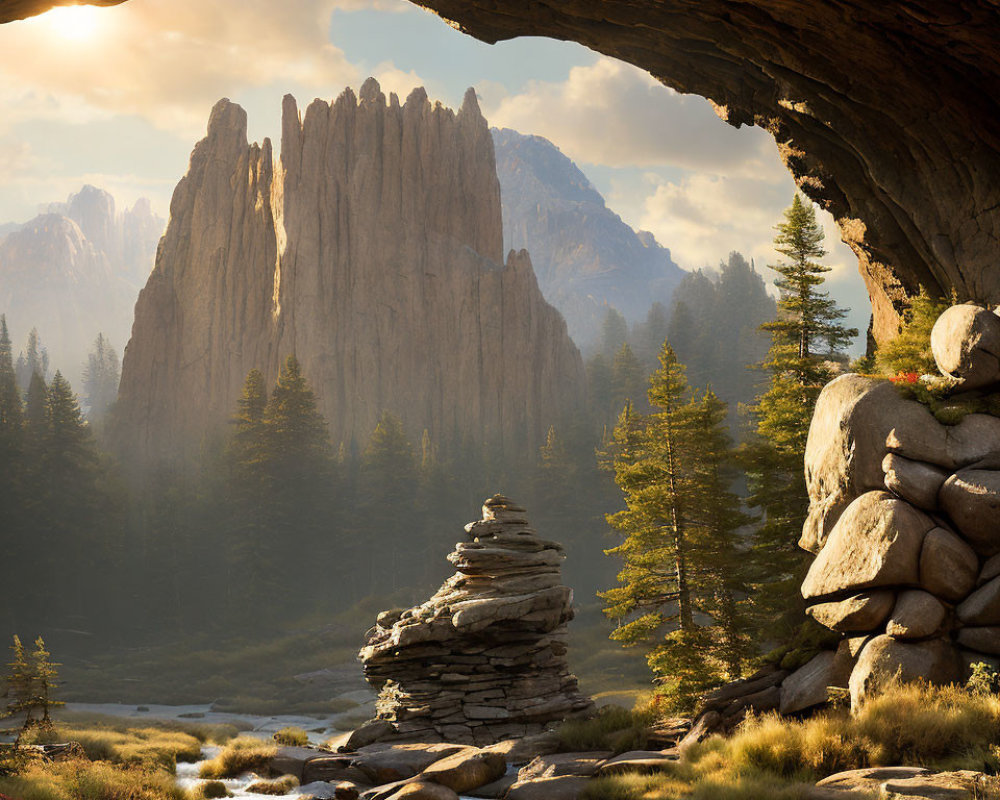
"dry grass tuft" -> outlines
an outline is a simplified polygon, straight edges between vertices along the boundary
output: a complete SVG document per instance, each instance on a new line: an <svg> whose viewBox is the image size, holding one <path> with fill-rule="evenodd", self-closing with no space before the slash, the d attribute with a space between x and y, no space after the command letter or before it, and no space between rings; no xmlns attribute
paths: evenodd
<svg viewBox="0 0 1000 800"><path fill-rule="evenodd" d="M233 777L249 771L259 771L266 768L270 760L277 752L277 746L273 743L247 736L241 736L228 743L215 758L205 762L200 769L200 777L213 779Z"/></svg>
<svg viewBox="0 0 1000 800"><path fill-rule="evenodd" d="M299 786L299 780L292 775L285 775L279 778L271 780L259 780L247 786L246 791L250 793L279 796L287 794Z"/></svg>
<svg viewBox="0 0 1000 800"><path fill-rule="evenodd" d="M186 793L177 787L172 776L163 770L140 767L123 768L106 762L90 762L82 760L69 761L31 765L21 774L15 777L0 778L0 793L19 800L186 800Z"/></svg>

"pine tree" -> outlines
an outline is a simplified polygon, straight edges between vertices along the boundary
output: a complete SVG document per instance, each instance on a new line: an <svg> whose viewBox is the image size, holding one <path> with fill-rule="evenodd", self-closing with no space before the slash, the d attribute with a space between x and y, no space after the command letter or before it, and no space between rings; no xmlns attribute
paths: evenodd
<svg viewBox="0 0 1000 800"><path fill-rule="evenodd" d="M17 360L16 371L18 385L23 389L27 387L33 374L38 373L44 380L48 381L49 359L47 350L42 346L40 337L36 328L32 328L29 334L25 350L20 353Z"/></svg>
<svg viewBox="0 0 1000 800"><path fill-rule="evenodd" d="M403 563L409 558L419 560L421 551L419 542L415 542L408 524L417 488L417 470L416 455L399 419L383 410L362 457L360 472L359 511L370 534L361 557L368 560L366 594L378 588L385 589L385 580L388 573L391 588L397 588ZM390 563L387 568L384 560L388 557Z"/></svg>
<svg viewBox="0 0 1000 800"><path fill-rule="evenodd" d="M57 685L58 673L56 668L60 665L51 661L51 654L47 650L43 639L40 635L35 642L35 647L31 654L31 668L33 679L32 701L35 708L41 711L42 717L39 723L45 728L52 728L50 713L52 708L63 706L62 702L54 700L52 696Z"/></svg>
<svg viewBox="0 0 1000 800"><path fill-rule="evenodd" d="M114 349L101 333L99 333L84 369L83 375L84 389L89 405L88 419L99 420L108 412L116 399L120 380L120 366L118 357Z"/></svg>
<svg viewBox="0 0 1000 800"><path fill-rule="evenodd" d="M600 351L606 358L613 358L628 340L628 325L624 316L616 309L608 306L602 325Z"/></svg>
<svg viewBox="0 0 1000 800"><path fill-rule="evenodd" d="M772 342L767 361L761 366L770 374L770 385L750 410L757 434L747 445L743 454L750 487L749 504L762 512L763 519L754 536L755 557L760 569L755 595L761 625L772 635L786 635L801 622L802 602L798 590L807 560L805 553L796 547L809 503L803 473L803 455L813 411L820 390L834 375L827 363L859 333L840 324L845 314L820 288L829 269L815 261L824 255L822 229L816 221L813 207L797 195L776 228L775 249L788 259L770 267L782 276L774 282L779 289L778 319L761 327L771 334Z"/></svg>
<svg viewBox="0 0 1000 800"><path fill-rule="evenodd" d="M925 288L921 287L919 294L912 299L910 308L904 313L898 337L883 344L876 353L876 365L883 374L893 376L903 373L926 374L938 375L938 370L930 345L931 330L938 318L950 305L946 300L932 297Z"/></svg>
<svg viewBox="0 0 1000 800"><path fill-rule="evenodd" d="M4 517L6 534L0 547L0 581L16 596L13 590L21 582L20 566L23 562L25 542L22 525L25 515L23 490L25 481L23 457L23 413L21 397L17 387L12 355L12 350L5 316L0 315L0 462L3 466L3 476L0 480L0 516Z"/></svg>
<svg viewBox="0 0 1000 800"><path fill-rule="evenodd" d="M625 342L614 356L612 367L612 400L614 407L620 408L627 399L642 409L646 407L645 399L646 372L629 344Z"/></svg>
<svg viewBox="0 0 1000 800"><path fill-rule="evenodd" d="M33 667L27 656L25 649L19 637L14 634L11 648L12 655L5 678L7 703L5 716L10 717L24 714L24 720L16 741L15 746L19 743L24 733L30 729L34 723L33 713L34 707L33 702L34 678Z"/></svg>

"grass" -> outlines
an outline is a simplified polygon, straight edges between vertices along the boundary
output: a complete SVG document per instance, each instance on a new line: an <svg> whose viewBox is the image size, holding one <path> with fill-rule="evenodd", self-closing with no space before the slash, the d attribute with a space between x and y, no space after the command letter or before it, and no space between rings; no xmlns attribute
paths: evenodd
<svg viewBox="0 0 1000 800"><path fill-rule="evenodd" d="M306 746L309 742L309 737L307 732L299 727L290 726L281 729L274 734L273 738L276 743L283 746Z"/></svg>
<svg viewBox="0 0 1000 800"><path fill-rule="evenodd" d="M0 778L0 793L19 800L188 800L186 792L177 787L172 776L164 770L141 767L122 767L106 762L91 762L84 760L71 760L61 762L33 764L16 777Z"/></svg>
<svg viewBox="0 0 1000 800"><path fill-rule="evenodd" d="M841 771L876 766L908 765L948 771L964 769L996 773L1000 768L1000 695L972 692L959 687L932 687L910 684L890 688L853 714L846 710L831 710L800 721L782 719L774 713L748 719L731 738L716 736L691 747L667 774L654 776L624 776L595 780L583 795L590 800L672 800L677 797L698 800L754 800L762 797L790 800L805 797L810 787L822 778ZM1000 797L993 788L985 796Z"/></svg>
<svg viewBox="0 0 1000 800"><path fill-rule="evenodd" d="M200 759L202 743L199 739L187 733L154 727L130 728L121 725L115 726L87 727L60 722L50 731L28 734L25 743L37 743L74 741L80 743L88 759L92 761L106 761L117 765L153 768L160 767L172 773L178 761L196 761Z"/></svg>
<svg viewBox="0 0 1000 800"><path fill-rule="evenodd" d="M276 744L246 736L241 736L229 742L214 758L203 763L200 769L200 777L214 779L234 777L246 772L264 770L277 751Z"/></svg>
<svg viewBox="0 0 1000 800"><path fill-rule="evenodd" d="M259 780L247 786L246 791L249 793L278 796L287 794L299 786L299 781L294 775L285 775L272 780Z"/></svg>
<svg viewBox="0 0 1000 800"><path fill-rule="evenodd" d="M602 707L594 717L584 720L572 720L562 723L556 730L562 748L568 752L608 750L618 753L645 748L647 728L656 720L656 715L651 708L640 703L632 710L612 705Z"/></svg>

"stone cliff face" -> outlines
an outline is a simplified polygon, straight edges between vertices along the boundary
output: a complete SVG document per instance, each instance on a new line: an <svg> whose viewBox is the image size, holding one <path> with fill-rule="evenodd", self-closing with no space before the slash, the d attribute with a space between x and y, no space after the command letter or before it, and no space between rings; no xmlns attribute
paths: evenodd
<svg viewBox="0 0 1000 800"><path fill-rule="evenodd" d="M457 115L416 89L402 106L393 94L388 101L371 78L356 96L348 89L332 104L314 100L301 118L293 97L284 100L280 159L273 159L270 142L247 144L245 111L225 99L218 103L171 202L171 222L160 246L156 267L138 301L132 339L124 359L118 418L124 445L145 456L165 455L219 429L233 409L247 371L258 366L272 383L284 356L295 352L318 395L334 442L366 441L382 409L399 416L414 436L426 427L436 442L493 441L516 453L537 444L548 425L579 404L583 393L583 364L560 315L541 298L527 252L511 253L503 263L500 200L492 140L471 89Z"/></svg>
<svg viewBox="0 0 1000 800"><path fill-rule="evenodd" d="M6 313L16 348L32 327L37 327L54 365L74 381L98 332L103 332L119 352L128 339L135 296L149 274L164 221L151 212L148 201L142 200L118 214L112 195L89 185L63 203L51 203L43 214L0 235L0 313Z"/></svg>
<svg viewBox="0 0 1000 800"><path fill-rule="evenodd" d="M642 321L654 301L668 305L672 292L686 274L672 261L669 250L659 245L651 233L634 231L615 214L577 166L552 143L541 137L524 135L509 129L492 129L503 203L504 237L508 246L529 249L543 295L565 315L573 339L583 348L597 340L608 304L617 308L631 323Z"/></svg>
<svg viewBox="0 0 1000 800"><path fill-rule="evenodd" d="M1000 184L986 177L1000 173L1000 145L995 122L1000 114L1000 58L996 44L1000 28L1000 13L994 0L956 0L950 3L847 1L838 3L710 0L508 0L414 0L489 43L525 34L574 41L641 67L676 90L710 98L722 118L734 125L757 124L774 134L782 157L802 189L837 218L845 242L854 249L873 301L874 334L880 341L896 335L899 310L921 285L946 297L954 287L960 299L1000 303L1000 271L997 267L997 243L1000 238Z"/></svg>

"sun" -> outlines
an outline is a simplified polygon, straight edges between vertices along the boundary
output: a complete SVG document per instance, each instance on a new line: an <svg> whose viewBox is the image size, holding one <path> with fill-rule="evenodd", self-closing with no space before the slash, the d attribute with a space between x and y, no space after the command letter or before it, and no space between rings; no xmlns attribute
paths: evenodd
<svg viewBox="0 0 1000 800"><path fill-rule="evenodd" d="M84 41L93 38L100 26L100 16L104 10L93 6L78 5L57 7L43 14L39 19L45 23L51 31L62 38L77 41Z"/></svg>

